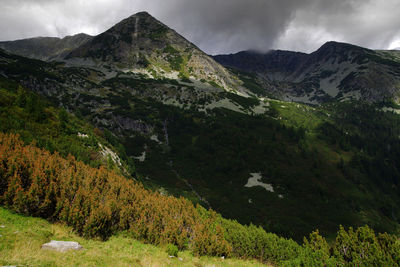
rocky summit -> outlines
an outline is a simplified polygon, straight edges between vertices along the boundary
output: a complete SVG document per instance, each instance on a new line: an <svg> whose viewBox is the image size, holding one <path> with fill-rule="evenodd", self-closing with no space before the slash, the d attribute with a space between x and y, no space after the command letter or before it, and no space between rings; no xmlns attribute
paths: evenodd
<svg viewBox="0 0 400 267"><path fill-rule="evenodd" d="M72 61L78 59L92 60L93 64L105 66L109 65L124 71L142 71L154 77L181 78L191 78L200 81L200 80L211 83L230 91L239 91L243 89L239 80L223 67L195 46L173 30L169 28L146 12L142 12L131 16L74 50L66 56L66 59Z"/></svg>

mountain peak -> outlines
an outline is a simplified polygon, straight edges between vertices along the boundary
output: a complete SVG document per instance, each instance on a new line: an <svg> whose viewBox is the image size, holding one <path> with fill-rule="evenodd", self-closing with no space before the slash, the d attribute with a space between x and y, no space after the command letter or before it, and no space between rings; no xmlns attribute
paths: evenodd
<svg viewBox="0 0 400 267"><path fill-rule="evenodd" d="M79 47L70 53L65 59L72 62L74 58L83 58L92 60L93 64L103 64L112 65L119 69L141 70L149 73L154 77L163 77L167 74L168 77L192 77L200 81L203 80L216 84L221 88L229 88L229 90L242 90L240 83L225 68L220 65L194 45L176 32L146 12L139 12L123 20L104 32L96 36L87 43Z"/></svg>
<svg viewBox="0 0 400 267"><path fill-rule="evenodd" d="M69 35L68 35L62 38L62 39L69 38L82 38L86 37L89 38L94 37L85 33L77 33L79 34Z"/></svg>
<svg viewBox="0 0 400 267"><path fill-rule="evenodd" d="M146 11L142 11L137 13L136 13L130 16L131 17L154 17Z"/></svg>
<svg viewBox="0 0 400 267"><path fill-rule="evenodd" d="M146 12L139 12L121 21L106 31L94 37L90 42L69 54L66 58L79 57L89 57L96 58L108 61L118 61L121 63L132 63L133 57L136 57L136 61L139 60L140 54L144 54L146 50L156 49L161 49L166 41L167 34L172 31L168 27Z"/></svg>
<svg viewBox="0 0 400 267"><path fill-rule="evenodd" d="M163 24L157 20L157 19L147 12L146 11L142 11L134 14L124 19L115 25L114 27L121 24L128 24L135 23L139 20L145 20L150 22L150 21L154 22L158 24Z"/></svg>
<svg viewBox="0 0 400 267"><path fill-rule="evenodd" d="M114 27L118 25L123 24L138 23L138 21L145 21L150 24L154 24L161 25L165 26L165 25L154 17L149 13L145 11L143 11L134 14L124 19L115 25Z"/></svg>
<svg viewBox="0 0 400 267"><path fill-rule="evenodd" d="M313 53L319 53L324 52L322 53L331 52L350 51L364 51L368 50L368 49L358 46L351 44L340 42L333 41L329 41L324 44L316 51Z"/></svg>

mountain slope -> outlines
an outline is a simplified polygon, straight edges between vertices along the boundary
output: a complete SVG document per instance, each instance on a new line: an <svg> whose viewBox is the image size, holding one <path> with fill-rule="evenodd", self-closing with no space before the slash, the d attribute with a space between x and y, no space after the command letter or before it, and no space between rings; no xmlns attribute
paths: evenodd
<svg viewBox="0 0 400 267"><path fill-rule="evenodd" d="M166 194L185 197L206 207L210 206L227 217L236 219L243 223L254 223L274 232L301 240L303 236L317 228L323 233L330 234L337 230L337 224L357 226L367 223L381 231L397 232L399 228L400 201L398 191L400 162L397 154L400 134L399 119L395 114L383 111L397 110L397 106L362 105L354 102L310 107L306 105L253 97L242 97L238 94L229 93L217 86L191 78L172 79L158 76L161 72L150 73L149 66L124 70L127 62L118 67L118 62L108 57L104 59L88 56L68 58L63 62L43 62L13 55L0 51L0 76L13 81L46 97L56 104L86 119L103 132L111 144L122 144L126 153L125 157L134 161L135 168L130 172L146 186ZM125 42L119 39L114 45L123 47ZM143 28L145 37L152 33L148 28ZM122 32L113 32L116 36L122 36ZM134 50L129 44L127 51Z"/></svg>
<svg viewBox="0 0 400 267"><path fill-rule="evenodd" d="M259 80L267 91L282 99L310 103L321 103L326 101L355 99L371 102L378 102L391 99L398 101L400 89L400 62L397 51L375 51L344 43L328 42L315 52L308 54L286 51L274 51L264 54L253 52L242 52L232 55L223 55L214 57L217 61L226 66L257 74Z"/></svg>
<svg viewBox="0 0 400 267"><path fill-rule="evenodd" d="M55 60L59 60L69 53L74 49L89 41L93 37L86 34L81 33L76 35L71 36L67 36L63 38L49 37L41 37L11 41L0 42L0 48L10 52L11 53L31 58L38 59L46 61Z"/></svg>
<svg viewBox="0 0 400 267"><path fill-rule="evenodd" d="M113 169L125 175L129 175L128 170L135 165L128 166L127 162L131 161L126 156L121 158L117 154L124 155L124 151L118 142L111 144L105 140L103 132L91 126L88 122L69 113L64 108L58 108L52 103L43 97L34 93L30 90L24 88L18 83L10 79L0 77L0 131L6 133L17 133L25 143L36 142L39 147L44 148L52 152L56 151L65 157L72 155L77 159L94 167L105 166Z"/></svg>
<svg viewBox="0 0 400 267"><path fill-rule="evenodd" d="M234 218L243 223L252 222L272 231L299 240L317 227L324 233L333 233L339 224L358 226L367 223L380 231L397 232L400 209L397 184L400 178L396 169L399 168L396 152L399 145L399 118L390 113L382 113L379 106L364 110L354 105L311 108L307 106L265 99L268 109L258 114L234 111L216 107L205 112L192 108L167 105L158 99L168 95L172 87L178 92L194 90L176 80L154 79L145 78L135 75L120 75L110 81L125 82L125 87L119 83L101 82L106 74L89 68L66 67L61 64L48 63L1 53L0 73L8 80L13 80L49 98L54 103L62 106L84 118L103 131L107 140L116 147L123 145L124 158L135 162L131 174L139 179L146 187L168 194L187 197L194 202L213 208L229 218ZM232 94L220 94L220 98L225 101L231 100L250 110L261 101ZM147 95L142 92L157 92L158 96ZM388 145L394 149L387 152ZM204 105L196 101L197 107Z"/></svg>

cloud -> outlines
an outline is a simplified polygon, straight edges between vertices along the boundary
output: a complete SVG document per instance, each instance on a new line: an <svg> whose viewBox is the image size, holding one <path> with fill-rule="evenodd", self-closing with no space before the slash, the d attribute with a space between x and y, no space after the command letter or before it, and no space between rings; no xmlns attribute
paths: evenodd
<svg viewBox="0 0 400 267"><path fill-rule="evenodd" d="M308 6L304 6L297 11L285 33L275 40L274 47L277 47L290 50L298 50L310 52L315 50L328 40L332 40L346 42L374 49L387 49L393 41L400 38L400 29L395 25L400 25L400 18L395 10L400 10L400 2L395 0L343 0L341 1L320 1Z"/></svg>
<svg viewBox="0 0 400 267"><path fill-rule="evenodd" d="M269 1L261 0L229 0L231 1L220 0L184 1L175 0L173 5L169 5L168 11L159 15L165 17L165 20L176 26L177 30L201 47L206 47L208 53L213 53L230 52L249 49L265 50L271 47L274 41L287 26L290 22L295 10L300 6L300 1L292 0Z"/></svg>
<svg viewBox="0 0 400 267"><path fill-rule="evenodd" d="M326 0L245 0L90 0L0 0L0 40L8 40L38 36L63 36L84 32L94 35L106 30L124 18L144 9L210 54L227 53L250 49L265 51L272 48L286 49L311 52L327 41L334 40L352 43L371 48L387 48L394 42L400 39L400 18L395 10L400 10L400 2L396 0L340 0L336 1Z"/></svg>
<svg viewBox="0 0 400 267"><path fill-rule="evenodd" d="M84 32L91 34L97 34L105 30L125 17L132 15L131 1L125 0L108 1L104 0L5 0L1 0L0 5L0 40L10 40L22 38L41 36L62 36Z"/></svg>

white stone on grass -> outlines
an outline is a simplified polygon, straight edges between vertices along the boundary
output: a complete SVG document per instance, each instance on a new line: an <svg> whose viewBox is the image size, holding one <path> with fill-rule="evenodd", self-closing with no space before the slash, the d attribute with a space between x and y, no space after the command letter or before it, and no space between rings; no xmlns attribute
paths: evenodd
<svg viewBox="0 0 400 267"><path fill-rule="evenodd" d="M51 240L51 242L43 244L42 246L42 250L43 249L55 250L61 252L65 252L71 250L80 250L84 248L77 242L69 241L59 241Z"/></svg>

